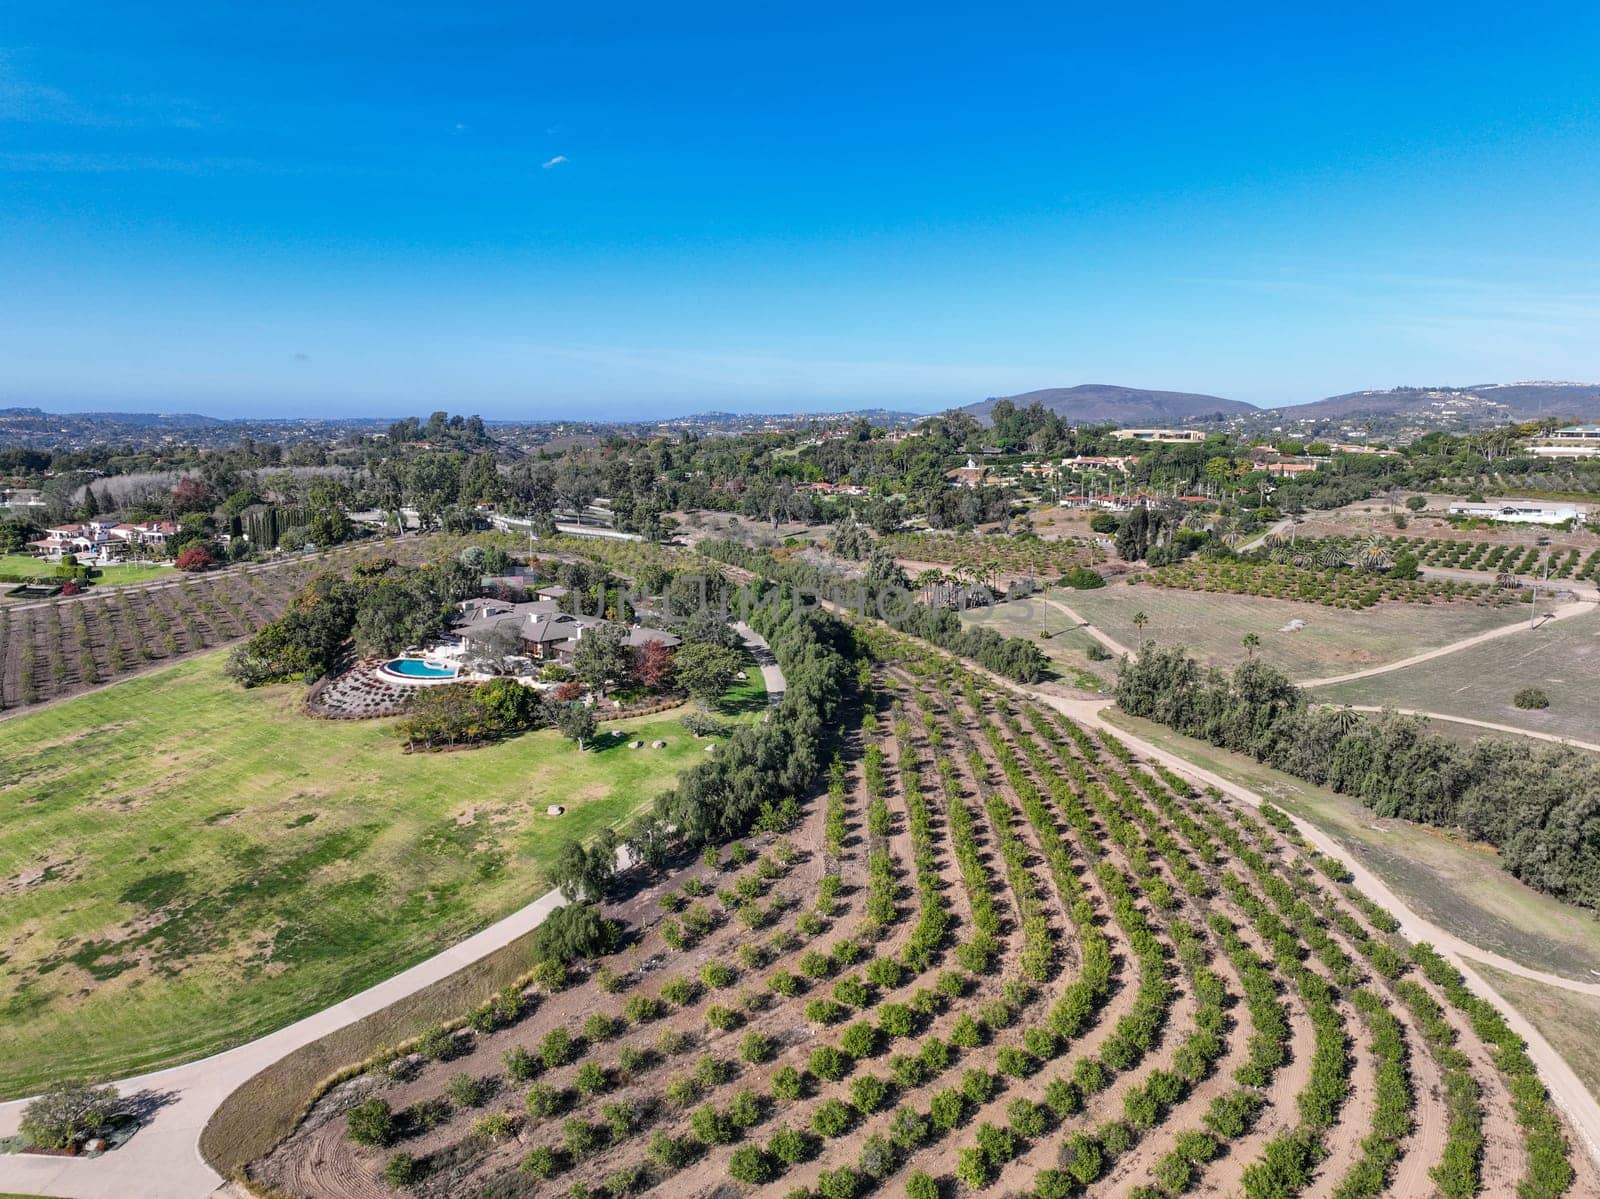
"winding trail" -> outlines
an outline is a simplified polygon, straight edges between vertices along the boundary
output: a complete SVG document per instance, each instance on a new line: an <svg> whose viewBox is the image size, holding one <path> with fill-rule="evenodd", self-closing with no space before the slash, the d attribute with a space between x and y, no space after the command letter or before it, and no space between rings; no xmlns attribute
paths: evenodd
<svg viewBox="0 0 1600 1199"><path fill-rule="evenodd" d="M1328 706L1347 706L1352 711L1376 713L1390 711L1407 716L1416 716L1434 720L1443 721L1540 740L1600 753L1600 743L1591 742L1515 726L1429 710L1391 707L1376 705L1323 705Z"/></svg>
<svg viewBox="0 0 1600 1199"><path fill-rule="evenodd" d="M1479 644L1527 630L1528 626L1519 620L1510 624L1495 628L1425 652L1392 662L1339 675L1313 679L1296 680L1295 685L1302 688L1311 688L1347 682L1395 671L1452 654ZM1541 624L1567 619L1593 610L1594 604L1583 601L1575 601L1560 605Z"/></svg>
<svg viewBox="0 0 1600 1199"><path fill-rule="evenodd" d="M121 1148L93 1159L26 1154L0 1154L0 1192L65 1199L206 1199L225 1182L199 1155L199 1135L226 1098L251 1078L283 1057L454 974L528 934L567 900L554 888L521 909L433 957L339 1003L256 1040L202 1060L114 1082L124 1099L137 1099L154 1111L135 1136ZM736 627L760 666L771 703L786 691L786 680L765 640L743 625ZM15 1135L28 1099L0 1103L0 1137ZM619 868L631 864L624 850L618 850Z"/></svg>

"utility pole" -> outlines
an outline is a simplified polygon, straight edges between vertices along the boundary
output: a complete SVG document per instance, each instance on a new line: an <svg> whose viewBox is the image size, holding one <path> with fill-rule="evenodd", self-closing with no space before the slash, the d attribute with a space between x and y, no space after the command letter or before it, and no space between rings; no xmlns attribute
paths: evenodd
<svg viewBox="0 0 1600 1199"><path fill-rule="evenodd" d="M1538 598L1541 579L1536 577L1533 583L1530 617L1530 631L1536 627ZM1548 577L1550 553L1548 537L1540 536L1537 543L1544 549L1543 560L1542 581L1547 582Z"/></svg>

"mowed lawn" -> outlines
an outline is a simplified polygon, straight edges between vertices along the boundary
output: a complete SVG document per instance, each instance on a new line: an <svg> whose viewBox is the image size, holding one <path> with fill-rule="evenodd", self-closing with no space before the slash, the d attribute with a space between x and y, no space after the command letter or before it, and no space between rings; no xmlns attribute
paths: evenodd
<svg viewBox="0 0 1600 1199"><path fill-rule="evenodd" d="M98 573L92 581L94 586L108 587L148 582L177 575L176 569L172 565L152 563L131 563L98 568ZM54 564L28 555L0 554L0 580L52 576L55 569Z"/></svg>
<svg viewBox="0 0 1600 1199"><path fill-rule="evenodd" d="M1308 694L1315 701L1393 706L1464 717L1593 742L1600 742L1600 708L1595 699L1595 680L1600 677L1600 609L1503 637L1399 671L1315 689ZM1544 689L1551 705L1544 709L1521 710L1512 703L1515 692L1527 686Z"/></svg>
<svg viewBox="0 0 1600 1199"><path fill-rule="evenodd" d="M548 890L546 869L563 839L620 823L673 783L680 769L704 757L705 744L686 735L674 712L605 726L597 747L581 752L550 729L466 753L402 755L390 721L329 722L303 716L300 687L241 690L222 677L223 654L212 654L0 724L0 1096L16 1096L64 1076L117 1077L215 1052L320 1009L448 946ZM736 697L751 715L764 702L758 678ZM550 803L567 805L565 816L546 816Z"/></svg>
<svg viewBox="0 0 1600 1199"><path fill-rule="evenodd" d="M1144 585L1113 584L1093 591L1053 591L1048 593L1126 646L1136 647L1143 639L1182 646L1204 663L1230 669L1248 657L1243 637L1252 632L1261 639L1255 655L1281 669L1293 679L1325 677L1397 661L1527 617L1525 608L1496 608L1468 602L1423 604L1385 603L1359 612L1304 602L1167 589ZM1141 610L1149 619L1141 634L1132 617ZM1296 619L1305 623L1296 631L1286 631Z"/></svg>

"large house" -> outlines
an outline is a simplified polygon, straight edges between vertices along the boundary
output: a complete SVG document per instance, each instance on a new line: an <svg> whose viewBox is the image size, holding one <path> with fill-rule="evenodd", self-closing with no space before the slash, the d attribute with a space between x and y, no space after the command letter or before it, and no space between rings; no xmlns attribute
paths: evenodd
<svg viewBox="0 0 1600 1199"><path fill-rule="evenodd" d="M1543 439L1532 442L1527 450L1534 457L1555 458L1586 458L1600 456L1600 424L1580 424L1553 430Z"/></svg>
<svg viewBox="0 0 1600 1199"><path fill-rule="evenodd" d="M1157 443L1184 444L1205 442L1207 435L1204 431L1164 428L1124 428L1116 430L1109 435L1115 439Z"/></svg>
<svg viewBox="0 0 1600 1199"><path fill-rule="evenodd" d="M481 596L461 603L462 617L455 630L469 646L474 645L502 654L509 648L536 661L570 664L583 636L589 631L607 622L595 616L562 612L555 597L515 604ZM623 644L629 647L640 647L656 641L669 649L681 644L680 639L666 631L636 624L627 629Z"/></svg>
<svg viewBox="0 0 1600 1199"><path fill-rule="evenodd" d="M169 521L131 523L100 519L92 519L83 523L51 527L44 538L28 543L35 554L53 562L59 562L69 553L84 565L103 565L121 560L132 546L145 546L160 552L178 531L178 525Z"/></svg>
<svg viewBox="0 0 1600 1199"><path fill-rule="evenodd" d="M1583 524L1586 519L1586 510L1570 505L1545 504L1533 501L1513 500L1497 503L1456 502L1449 506L1449 515L1479 518L1507 523L1529 523L1556 526L1570 521L1573 525Z"/></svg>

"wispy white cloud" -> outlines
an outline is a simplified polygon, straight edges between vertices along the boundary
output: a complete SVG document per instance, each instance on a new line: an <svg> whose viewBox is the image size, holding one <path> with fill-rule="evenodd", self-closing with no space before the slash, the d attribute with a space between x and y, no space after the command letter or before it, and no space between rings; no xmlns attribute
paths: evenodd
<svg viewBox="0 0 1600 1199"><path fill-rule="evenodd" d="M541 163L542 168L547 170L568 163L569 159L564 155L559 154Z"/></svg>

